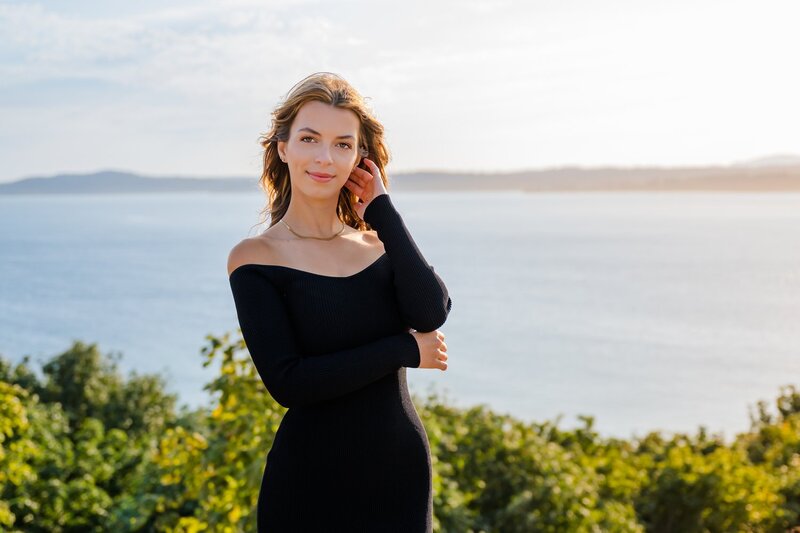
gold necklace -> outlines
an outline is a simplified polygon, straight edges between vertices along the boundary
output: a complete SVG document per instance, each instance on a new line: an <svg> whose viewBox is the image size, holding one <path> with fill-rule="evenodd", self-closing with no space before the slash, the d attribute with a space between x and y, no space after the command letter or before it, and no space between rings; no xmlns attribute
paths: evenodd
<svg viewBox="0 0 800 533"><path fill-rule="evenodd" d="M335 234L329 237L322 237L306 236L300 235L293 230L282 218L281 221L289 230L293 234L300 238L307 238L321 240L331 240L341 234L344 230L345 225L342 221L342 228Z"/></svg>

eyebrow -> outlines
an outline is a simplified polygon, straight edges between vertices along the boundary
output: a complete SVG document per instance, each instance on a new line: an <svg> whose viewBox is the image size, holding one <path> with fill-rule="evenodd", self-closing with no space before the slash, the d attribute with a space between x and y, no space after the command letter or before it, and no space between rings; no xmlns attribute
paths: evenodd
<svg viewBox="0 0 800 533"><path fill-rule="evenodd" d="M299 129L296 132L307 131L316 135L321 135L320 133L308 127L304 127ZM342 135L335 137L338 139L351 139L355 140L355 137L352 135Z"/></svg>

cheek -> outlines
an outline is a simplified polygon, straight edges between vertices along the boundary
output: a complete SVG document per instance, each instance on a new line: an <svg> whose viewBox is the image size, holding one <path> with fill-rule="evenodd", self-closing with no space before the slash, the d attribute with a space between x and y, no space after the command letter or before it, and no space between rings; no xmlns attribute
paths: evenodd
<svg viewBox="0 0 800 533"><path fill-rule="evenodd" d="M296 157L302 158L307 157L308 153L309 153L308 146L300 143L295 143L290 145L288 149L289 152Z"/></svg>
<svg viewBox="0 0 800 533"><path fill-rule="evenodd" d="M343 164L353 167L357 162L357 156L354 152L348 151L340 155L339 159Z"/></svg>
<svg viewBox="0 0 800 533"><path fill-rule="evenodd" d="M333 165L337 168L337 172L341 172L347 168L351 165L351 158L343 154L333 155L332 161Z"/></svg>

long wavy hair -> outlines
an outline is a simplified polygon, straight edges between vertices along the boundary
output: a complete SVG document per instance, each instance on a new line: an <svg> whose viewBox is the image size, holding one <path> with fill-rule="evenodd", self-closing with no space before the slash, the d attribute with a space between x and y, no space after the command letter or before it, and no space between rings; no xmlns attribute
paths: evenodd
<svg viewBox="0 0 800 533"><path fill-rule="evenodd" d="M299 110L305 103L317 100L340 108L352 110L360 120L359 141L359 152L361 157L367 157L379 167L385 186L389 190L389 181L384 170L390 159L390 154L384 140L384 128L367 105L364 98L347 81L337 74L329 72L316 72L299 81L288 93L284 100L273 111L270 131L258 137L263 150L263 170L258 184L267 195L267 203L260 213L260 225L270 219L269 228L278 223L287 211L291 198L291 185L288 167L279 157L277 146L278 141L288 141L291 126ZM369 230L373 229L354 210L358 197L345 186L339 192L337 215L342 222L358 230Z"/></svg>

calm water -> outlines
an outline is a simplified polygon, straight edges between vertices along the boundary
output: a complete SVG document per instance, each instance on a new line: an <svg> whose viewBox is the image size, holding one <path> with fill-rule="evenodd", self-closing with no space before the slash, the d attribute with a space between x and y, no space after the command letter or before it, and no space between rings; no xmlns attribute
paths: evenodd
<svg viewBox="0 0 800 533"><path fill-rule="evenodd" d="M577 427L579 414L594 415L600 434L627 437L653 430L695 432L700 424L729 438L748 427L748 409L761 399L773 401L781 385L800 382L800 194L624 193L391 193L424 255L446 282L454 304L446 326L450 370L408 370L411 390L424 395L432 386L460 407L482 403L527 420L561 419L561 427ZM216 372L201 365L205 334L221 335L238 327L226 275L227 251L243 237L254 235L262 200L257 194L191 194L164 195L36 196L0 198L0 353L16 362L26 353L43 361L65 350L73 338L97 343L103 352L122 352L122 371L163 372L183 402L195 406L208 400L202 387Z"/></svg>

